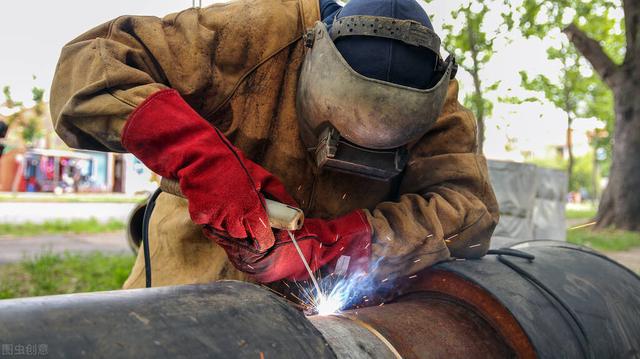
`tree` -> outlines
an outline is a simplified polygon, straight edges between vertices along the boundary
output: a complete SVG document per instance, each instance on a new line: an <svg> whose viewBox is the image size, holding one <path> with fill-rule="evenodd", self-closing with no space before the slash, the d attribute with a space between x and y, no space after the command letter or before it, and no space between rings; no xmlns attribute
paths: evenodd
<svg viewBox="0 0 640 359"><path fill-rule="evenodd" d="M640 161L636 158L640 150L640 102L636 98L640 93L640 45L640 3L636 0L594 0L587 2L580 0L559 0L551 2L540 0L524 0L521 8L523 16L520 22L521 28L525 34L539 36L554 28L560 28L577 50L592 66L594 70L613 93L615 117L613 129L612 165L610 171L609 184L602 197L597 217L599 228L611 226L622 229L640 231Z"/></svg>
<svg viewBox="0 0 640 359"><path fill-rule="evenodd" d="M487 98L487 94L498 89L500 83L496 82L488 85L482 81L481 73L494 54L494 44L498 36L510 30L514 25L508 9L509 1L503 0L461 0L450 16L455 21L447 21L443 26L444 33L440 35L443 39L444 46L450 53L454 54L460 67L472 76L474 88L472 93L464 98L464 104L475 113L478 125L478 151L482 154L485 137L486 118L491 115L494 106ZM498 8L502 11L500 15L503 21L493 26L487 21L489 13ZM424 0L428 3L435 3L438 1Z"/></svg>
<svg viewBox="0 0 640 359"><path fill-rule="evenodd" d="M574 178L574 170L575 160L573 150L573 124L575 120L582 118L590 118L595 117L608 122L613 116L610 92L595 74L584 75L585 69L584 61L572 45L564 41L559 48L552 47L547 50L548 58L553 61L557 61L561 64L560 76L556 79L551 79L545 75L539 75L530 80L527 73L521 71L522 85L526 90L542 92L547 100L563 111L566 115L567 122L566 137L566 145L568 156L566 168L571 190L579 189ZM599 143L593 141L592 145L598 148ZM530 98L524 101L539 100L538 98ZM516 99L509 102L518 102Z"/></svg>
<svg viewBox="0 0 640 359"><path fill-rule="evenodd" d="M34 145L36 141L43 137L43 115L45 114L47 105L44 101L44 89L35 87L32 90L32 98L35 103L33 107L27 108L20 102L13 101L9 86L3 87L3 93L5 97L5 102L0 105L10 109L17 109L17 111L7 117L7 122L8 126L14 128L14 131L18 132L21 139L25 145L30 146Z"/></svg>

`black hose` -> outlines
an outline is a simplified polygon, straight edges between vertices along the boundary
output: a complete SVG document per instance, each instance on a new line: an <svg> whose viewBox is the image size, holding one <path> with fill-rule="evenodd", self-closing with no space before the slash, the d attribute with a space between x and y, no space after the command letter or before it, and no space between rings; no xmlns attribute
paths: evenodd
<svg viewBox="0 0 640 359"><path fill-rule="evenodd" d="M151 215L155 206L156 199L162 192L161 188L158 188L152 195L149 199L146 207L144 212L142 233L143 249L145 265L145 279L147 288L151 288L151 278L151 264L149 246L149 223Z"/></svg>

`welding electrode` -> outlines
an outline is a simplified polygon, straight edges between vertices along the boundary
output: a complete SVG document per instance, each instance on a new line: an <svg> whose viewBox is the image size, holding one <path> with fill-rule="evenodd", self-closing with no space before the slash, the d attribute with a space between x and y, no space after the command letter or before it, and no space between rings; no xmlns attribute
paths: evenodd
<svg viewBox="0 0 640 359"><path fill-rule="evenodd" d="M287 231L306 269L314 285L317 292L317 296L321 299L322 291L321 293L320 287L315 276L302 252L301 248L299 246L295 237L291 231Z"/></svg>

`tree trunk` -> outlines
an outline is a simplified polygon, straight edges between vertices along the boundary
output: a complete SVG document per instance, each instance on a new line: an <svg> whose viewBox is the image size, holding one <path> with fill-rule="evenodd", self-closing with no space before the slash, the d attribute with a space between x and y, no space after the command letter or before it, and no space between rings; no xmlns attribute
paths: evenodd
<svg viewBox="0 0 640 359"><path fill-rule="evenodd" d="M603 194L597 217L599 229L611 226L620 229L640 231L640 157L640 104L636 97L640 92L640 82L634 74L635 70L632 66L625 66L630 74L614 89L615 102L616 122L614 137L613 158L608 187Z"/></svg>
<svg viewBox="0 0 640 359"><path fill-rule="evenodd" d="M567 176L568 174L569 183L571 183L573 176L573 172L575 160L573 150L573 138L572 140L573 133L572 124L573 120L570 114L568 114L568 121L566 133L566 143L568 155Z"/></svg>
<svg viewBox="0 0 640 359"><path fill-rule="evenodd" d="M474 82L474 90L473 101L475 105L476 109L476 115L478 134L478 147L477 151L479 154L483 154L483 149L485 138L485 122L484 99L482 92L482 83L480 77L480 72L478 63L477 58L477 54L474 53L473 57L474 67L471 72Z"/></svg>
<svg viewBox="0 0 640 359"><path fill-rule="evenodd" d="M595 144L593 150L592 173L592 180L591 178L592 184L592 196L591 200L595 202L597 199L599 194L598 175L599 170L598 167L598 160L597 147Z"/></svg>
<svg viewBox="0 0 640 359"><path fill-rule="evenodd" d="M484 108L484 99L482 91L482 85L480 77L480 66L478 57L479 55L477 48L476 34L471 26L467 26L468 34L470 43L471 57L473 63L473 67L470 71L474 81L474 92L473 99L476 109L476 115L478 135L478 147L477 151L479 154L483 154L483 149L485 137ZM471 12L470 8L466 8L466 15L468 20L471 16Z"/></svg>
<svg viewBox="0 0 640 359"><path fill-rule="evenodd" d="M478 152L479 154L483 154L484 143L485 139L485 130L484 107L484 100L480 100L482 101L478 101L480 107L478 111L477 117L478 139Z"/></svg>
<svg viewBox="0 0 640 359"><path fill-rule="evenodd" d="M616 120L614 134L612 165L608 185L603 194L597 216L598 228L613 227L626 230L640 231L640 160L638 156L640 152L640 102L637 98L640 92L640 4L637 0L623 0L627 46L624 64L616 65L604 51L599 43L587 35L575 25L569 25L564 31L568 38L593 66L595 70L606 84L611 88L614 94Z"/></svg>

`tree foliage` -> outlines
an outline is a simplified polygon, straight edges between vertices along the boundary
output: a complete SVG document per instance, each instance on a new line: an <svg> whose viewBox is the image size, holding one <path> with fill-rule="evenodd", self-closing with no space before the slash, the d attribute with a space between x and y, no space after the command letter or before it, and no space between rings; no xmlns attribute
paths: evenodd
<svg viewBox="0 0 640 359"><path fill-rule="evenodd" d="M613 97L610 89L606 87L574 47L565 40L561 43L560 47L550 47L547 51L548 59L560 63L560 75L556 78L551 78L543 74L531 78L525 71L520 72L523 88L544 94L544 98L565 113L567 123L566 144L568 155L566 167L571 184L573 180L575 159L573 152L573 124L575 120L590 118L596 118L604 122L609 127L614 122ZM603 148L610 160L610 137L592 136L592 144L595 153ZM572 185L571 189L575 190L579 188ZM523 101L532 101L531 97ZM539 98L532 99L540 102ZM513 100L509 102L516 102L519 100Z"/></svg>
<svg viewBox="0 0 640 359"><path fill-rule="evenodd" d="M545 39L552 33L564 30L568 35L568 30L574 28L582 33L587 34L599 44L606 55L616 64L622 63L626 54L625 24L620 0L557 0L553 1L533 0L524 0L519 8L520 17L518 22L520 30L526 36L533 36ZM560 82L552 82L543 75L531 81L522 80L526 88L544 92L547 99L563 110L569 109L573 118L596 117L611 126L614 122L613 97L611 90L602 80L602 76L596 73L585 77L585 66L590 67L594 65L592 59L585 60L584 54L577 50L570 38L565 38L560 48L549 48L548 55L549 60L562 62L562 78ZM571 95L568 101L563 100L562 87L566 87Z"/></svg>
<svg viewBox="0 0 640 359"><path fill-rule="evenodd" d="M552 1L538 0L524 0L518 10L521 15L519 21L519 28L525 36L533 36L544 38L555 31L564 29L572 24L578 26L580 30L586 33L601 44L605 53L617 63L622 63L625 53L625 25L621 13L622 5L620 0L556 0Z"/></svg>
<svg viewBox="0 0 640 359"><path fill-rule="evenodd" d="M45 114L47 105L44 101L44 96L45 90L41 88L35 87L32 90L32 99L35 103L33 107L26 107L22 102L16 101L12 98L10 88L6 85L3 89L5 100L0 106L17 111L7 117L7 123L12 132L17 132L24 145L31 146L35 144L38 140L44 136L43 125L43 115Z"/></svg>
<svg viewBox="0 0 640 359"><path fill-rule="evenodd" d="M473 79L474 91L465 97L464 104L473 111L477 118L479 138L479 151L482 152L484 140L485 119L491 115L493 108L493 103L486 99L488 93L498 90L500 82L485 83L482 79L482 71L492 58L495 52L494 47L496 39L510 30L514 24L509 0L458 0L450 16L452 20L447 22L443 25L444 34L440 34L443 39L444 46L448 52L454 55L460 67L471 75ZM492 17L498 17L501 21L487 21ZM424 0L428 3L435 3L438 1Z"/></svg>
<svg viewBox="0 0 640 359"><path fill-rule="evenodd" d="M603 195L597 216L599 228L614 226L620 229L640 231L640 196L637 191L640 186L640 164L635 157L640 150L640 110L636 98L640 90L640 83L638 79L640 64L640 3L636 0L559 0L551 2L539 0L523 0L521 26L524 32L530 36L544 37L547 32L559 27L581 55L587 60L603 82L613 93L614 124L610 126L613 138L612 149L612 164L609 179L609 184ZM594 136L596 143L601 136Z"/></svg>

